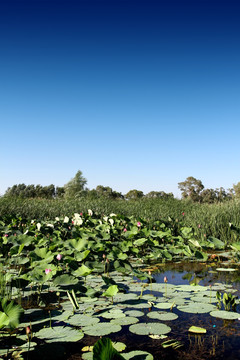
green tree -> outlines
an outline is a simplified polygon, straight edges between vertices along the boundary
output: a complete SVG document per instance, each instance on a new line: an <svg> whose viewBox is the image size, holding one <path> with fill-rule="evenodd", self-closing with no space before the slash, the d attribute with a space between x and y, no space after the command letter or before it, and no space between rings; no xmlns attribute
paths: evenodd
<svg viewBox="0 0 240 360"><path fill-rule="evenodd" d="M134 200L142 198L144 195L144 193L142 191L134 189L135 190L130 190L125 196L126 199L130 200Z"/></svg>
<svg viewBox="0 0 240 360"><path fill-rule="evenodd" d="M236 183L238 184L233 184L233 188L234 194L236 198L240 198L240 182Z"/></svg>
<svg viewBox="0 0 240 360"><path fill-rule="evenodd" d="M188 198L194 201L201 201L201 192L204 188L204 186L201 181L191 176L190 176L183 182L178 183L178 186L182 194L183 199L184 198Z"/></svg>
<svg viewBox="0 0 240 360"><path fill-rule="evenodd" d="M84 178L81 171L79 170L74 177L66 184L64 186L65 195L63 195L67 198L74 198L79 197L84 190L85 190L85 186L87 183L87 182L86 178Z"/></svg>
<svg viewBox="0 0 240 360"><path fill-rule="evenodd" d="M166 193L163 191L152 191L145 195L146 198L158 198L165 199L174 198L174 197L173 193Z"/></svg>

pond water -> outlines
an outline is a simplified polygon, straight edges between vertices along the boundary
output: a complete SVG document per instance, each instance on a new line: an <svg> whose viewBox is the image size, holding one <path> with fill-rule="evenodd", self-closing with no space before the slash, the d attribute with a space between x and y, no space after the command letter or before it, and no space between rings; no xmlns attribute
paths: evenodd
<svg viewBox="0 0 240 360"><path fill-rule="evenodd" d="M153 339L146 335L137 335L129 331L129 326L123 326L121 331L107 336L114 341L120 341L126 343L128 351L137 350L142 350L147 351L153 355L154 359L226 359L231 359L235 360L240 358L240 307L237 300L236 312L239 312L239 320L226 320L211 316L209 312L205 313L180 312L181 300L186 303L193 302L201 307L202 302L211 303L213 306L217 304L216 295L216 290L220 291L223 296L224 292L233 294L237 297L240 297L240 273L238 270L234 271L216 271L216 267L206 266L206 264L194 263L176 263L174 264L166 264L153 274L154 279L157 283L150 284L143 292L143 298L148 299L154 304L157 301L163 302L164 297L169 300L173 298L176 303L172 309L159 309L154 306L140 309L145 315L138 319L140 323L148 323L160 321L149 318L149 313L159 312L171 312L177 315L178 319L161 321L172 329L165 339ZM86 345L93 345L99 338L86 336L77 344L71 344L71 346L67 346L67 352L64 359L74 360L82 359L79 349ZM177 349L169 348L163 348L160 344L169 339L174 339L183 345ZM189 291L188 286L194 284L207 287L208 291L208 297L202 295L200 291L196 293L194 289L199 287L192 286L193 291ZM192 334L188 331L191 326L201 327L206 329L206 334ZM187 290L179 292L177 297L173 295L177 288L171 289L172 285L178 286L185 285ZM163 285L164 289L161 294L156 290L159 283ZM167 277L167 283L164 283L164 277ZM137 291L138 296L141 291ZM224 308L222 303L221 308Z"/></svg>

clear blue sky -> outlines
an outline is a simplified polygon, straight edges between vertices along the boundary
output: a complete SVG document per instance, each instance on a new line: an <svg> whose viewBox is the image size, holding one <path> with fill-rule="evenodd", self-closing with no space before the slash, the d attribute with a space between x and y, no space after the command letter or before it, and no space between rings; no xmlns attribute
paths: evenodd
<svg viewBox="0 0 240 360"><path fill-rule="evenodd" d="M238 0L174 0L1 0L0 5L0 122L1 140L0 163L0 194L4 193L8 186L21 183L62 186L72 178L79 169L88 180L88 187L92 189L99 185L109 186L123 193L136 188L146 193L153 190L171 192L179 196L178 183L191 176L201 179L206 188L216 188L222 186L227 189L240 180L240 4Z"/></svg>

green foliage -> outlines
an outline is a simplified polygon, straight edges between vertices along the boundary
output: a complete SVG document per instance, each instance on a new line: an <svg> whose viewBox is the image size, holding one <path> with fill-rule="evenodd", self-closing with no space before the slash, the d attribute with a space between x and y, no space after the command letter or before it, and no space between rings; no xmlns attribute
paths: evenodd
<svg viewBox="0 0 240 360"><path fill-rule="evenodd" d="M134 189L135 190L130 190L125 196L126 199L132 200L136 200L142 198L144 195L142 191Z"/></svg>
<svg viewBox="0 0 240 360"><path fill-rule="evenodd" d="M65 195L64 193L65 198L69 199L73 199L80 196L85 189L85 185L87 184L87 180L83 177L82 173L79 169L74 177L68 183L64 185L64 189Z"/></svg>
<svg viewBox="0 0 240 360"><path fill-rule="evenodd" d="M108 338L101 338L103 339L99 339L95 344L93 348L93 360L124 360L123 356L114 348L110 339Z"/></svg>
<svg viewBox="0 0 240 360"><path fill-rule="evenodd" d="M184 198L188 198L194 201L200 201L200 194L201 192L204 188L204 186L201 181L191 176L190 176L183 182L178 183L178 186L182 194L183 199Z"/></svg>

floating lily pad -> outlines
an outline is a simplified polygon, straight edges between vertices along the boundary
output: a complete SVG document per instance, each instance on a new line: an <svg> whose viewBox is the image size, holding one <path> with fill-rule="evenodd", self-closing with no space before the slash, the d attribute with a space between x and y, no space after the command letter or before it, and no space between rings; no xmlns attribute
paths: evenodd
<svg viewBox="0 0 240 360"><path fill-rule="evenodd" d="M100 314L100 316L108 319L112 319L121 318L126 316L123 312L122 310L118 309L115 310L113 309L109 310L108 312L104 312Z"/></svg>
<svg viewBox="0 0 240 360"><path fill-rule="evenodd" d="M129 359L135 360L133 359L140 360L154 360L153 356L149 353L144 351L132 351L126 354L121 353L123 354L121 355L127 360L131 360Z"/></svg>
<svg viewBox="0 0 240 360"><path fill-rule="evenodd" d="M86 326L94 325L98 323L100 320L100 319L96 317L90 316L83 314L75 314L68 319L68 323L72 325L81 327Z"/></svg>
<svg viewBox="0 0 240 360"><path fill-rule="evenodd" d="M163 321L169 321L174 320L178 318L178 315L174 313L170 312L164 312L152 311L148 313L147 316L152 319L157 319Z"/></svg>
<svg viewBox="0 0 240 360"><path fill-rule="evenodd" d="M92 336L102 336L117 332L118 332L121 330L121 326L117 324L115 324L108 322L101 322L94 325L83 327L82 329L85 334Z"/></svg>
<svg viewBox="0 0 240 360"><path fill-rule="evenodd" d="M144 316L144 313L142 311L136 310L127 310L126 312L125 310L125 315L135 317L139 317Z"/></svg>
<svg viewBox="0 0 240 360"><path fill-rule="evenodd" d="M153 323L142 323L131 325L128 330L138 335L147 335L151 334L156 335L161 335L169 333L171 330L171 328L165 324L152 322Z"/></svg>
<svg viewBox="0 0 240 360"><path fill-rule="evenodd" d="M216 306L215 306L211 304L197 302L193 302L186 305L182 305L177 307L177 309L183 312L192 313L207 313L216 309Z"/></svg>
<svg viewBox="0 0 240 360"><path fill-rule="evenodd" d="M84 337L84 333L80 330L72 329L74 328L59 326L55 326L57 327L48 328L44 328L39 331L35 333L35 337L42 339L49 343L56 342L75 342L80 340Z"/></svg>
<svg viewBox="0 0 240 360"><path fill-rule="evenodd" d="M159 302L161 303L157 303L154 305L156 308L163 309L170 309L172 307L173 303L172 301L172 303L168 302Z"/></svg>
<svg viewBox="0 0 240 360"><path fill-rule="evenodd" d="M235 320L240 318L240 314L238 313L232 312L221 310L218 310L210 312L210 314L211 316L227 320Z"/></svg>
<svg viewBox="0 0 240 360"><path fill-rule="evenodd" d="M137 323L139 321L136 317L124 316L126 317L116 318L111 320L110 322L114 324L118 324L123 326L124 325L129 325Z"/></svg>

